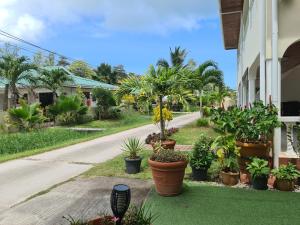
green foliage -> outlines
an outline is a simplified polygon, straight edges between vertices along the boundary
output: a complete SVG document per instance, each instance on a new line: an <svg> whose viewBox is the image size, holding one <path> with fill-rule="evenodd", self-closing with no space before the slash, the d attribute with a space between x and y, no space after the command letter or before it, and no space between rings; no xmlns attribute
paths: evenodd
<svg viewBox="0 0 300 225"><path fill-rule="evenodd" d="M209 124L209 120L206 118L201 118L197 120L196 123L198 127L207 127Z"/></svg>
<svg viewBox="0 0 300 225"><path fill-rule="evenodd" d="M150 158L151 160L159 162L166 162L164 163L171 162L188 161L188 158L186 154L182 152L178 151L171 150L169 149L165 149L158 143L157 147L156 145L154 151Z"/></svg>
<svg viewBox="0 0 300 225"><path fill-rule="evenodd" d="M25 101L20 101L20 107L16 108L13 108L8 111L9 118L8 120L9 124L10 124L18 128L18 130L25 131L29 131L35 128L36 128L43 123L46 119L43 115L43 113L38 103L31 104L31 105L26 103Z"/></svg>
<svg viewBox="0 0 300 225"><path fill-rule="evenodd" d="M203 108L203 116L208 117L209 117L213 114L212 113L211 107L205 106L203 106L202 110Z"/></svg>
<svg viewBox="0 0 300 225"><path fill-rule="evenodd" d="M287 165L281 165L279 168L275 169L272 170L272 174L277 178L275 179L282 180L290 180L292 181L300 177L300 173L296 168L296 166L290 163Z"/></svg>
<svg viewBox="0 0 300 225"><path fill-rule="evenodd" d="M61 95L58 99L56 103L48 108L49 113L56 118L56 119L59 123L64 125L78 123L82 122L83 118L87 113L88 109L88 107L84 105L82 98L78 95L69 96L65 96Z"/></svg>
<svg viewBox="0 0 300 225"><path fill-rule="evenodd" d="M68 67L69 71L73 73L78 76L88 78L93 78L96 74L94 70L85 62L80 60L76 60L78 61L75 61Z"/></svg>
<svg viewBox="0 0 300 225"><path fill-rule="evenodd" d="M124 143L122 146L122 150L126 152L128 158L133 159L139 158L139 153L144 149L144 145L140 140L140 139L134 137L132 138L128 138Z"/></svg>
<svg viewBox="0 0 300 225"><path fill-rule="evenodd" d="M235 141L234 136L230 135L223 135L225 136L220 136L215 139L211 146L211 148L215 155L217 155L219 161L221 165L223 171L228 172L236 172L238 169L237 157L239 156L239 149L236 145Z"/></svg>
<svg viewBox="0 0 300 225"><path fill-rule="evenodd" d="M211 118L211 119L217 127L220 130L225 133L231 133L235 135L236 140L243 142L254 143L261 142L265 143L269 141L272 135L274 128L280 126L278 119L278 111L274 105L269 105L265 106L261 101L253 103L252 107L241 109L234 107L228 110L227 111L221 108L215 109Z"/></svg>
<svg viewBox="0 0 300 225"><path fill-rule="evenodd" d="M247 165L247 170L248 170L252 177L252 178L261 177L268 177L269 173L270 173L270 169L268 165L268 161L254 157L251 161L252 162Z"/></svg>
<svg viewBox="0 0 300 225"><path fill-rule="evenodd" d="M93 96L97 102L97 107L98 119L108 119L109 117L108 112L109 108L116 105L116 104L115 100L111 91L103 88L94 88L92 94Z"/></svg>
<svg viewBox="0 0 300 225"><path fill-rule="evenodd" d="M124 217L123 221L122 222L123 225L152 225L153 223L157 218L157 216L151 213L150 209L144 205L140 206L142 207L132 206L130 206Z"/></svg>
<svg viewBox="0 0 300 225"><path fill-rule="evenodd" d="M191 152L190 163L191 167L198 169L203 168L209 168L214 158L213 152L212 152L210 148L213 141L212 139L206 136L202 135L200 137L195 144L194 143L192 154Z"/></svg>
<svg viewBox="0 0 300 225"><path fill-rule="evenodd" d="M96 77L95 75L94 79L97 80L107 83L112 84L117 84L117 77L112 68L111 65L105 63L101 63L100 66L98 66L95 72L96 72Z"/></svg>

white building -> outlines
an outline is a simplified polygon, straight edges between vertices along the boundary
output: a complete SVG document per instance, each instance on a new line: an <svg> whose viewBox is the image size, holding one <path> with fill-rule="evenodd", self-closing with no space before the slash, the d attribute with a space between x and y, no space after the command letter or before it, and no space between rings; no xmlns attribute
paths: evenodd
<svg viewBox="0 0 300 225"><path fill-rule="evenodd" d="M267 104L271 100L279 109L279 118L286 125L282 128L275 129L274 146L274 163L277 167L279 163L279 158L297 158L291 142L287 140L286 130L293 132L292 124L300 121L300 15L300 0L219 0L224 42L225 49L237 49L237 77L238 105L244 106L254 101L259 99L263 101Z"/></svg>

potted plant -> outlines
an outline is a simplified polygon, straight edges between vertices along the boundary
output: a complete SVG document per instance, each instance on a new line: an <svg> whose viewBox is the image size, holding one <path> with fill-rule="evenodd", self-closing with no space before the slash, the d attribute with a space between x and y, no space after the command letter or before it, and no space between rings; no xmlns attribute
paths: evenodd
<svg viewBox="0 0 300 225"><path fill-rule="evenodd" d="M181 152L163 148L161 145L157 144L154 149L153 153L148 160L148 162L152 171L152 175L154 180L155 186L157 193L163 196L172 196L180 194L182 190L182 185L186 167L188 162L188 158L185 154Z"/></svg>
<svg viewBox="0 0 300 225"><path fill-rule="evenodd" d="M212 149L215 153L216 154L221 165L221 168L220 177L224 185L232 186L236 185L239 181L239 176L237 158L239 154L239 149L240 148L236 147L234 137L231 135L227 135L225 136L220 136L216 138L212 144Z"/></svg>
<svg viewBox="0 0 300 225"><path fill-rule="evenodd" d="M200 137L194 145L193 148L190 159L190 165L192 169L192 176L193 180L201 181L203 180L207 180L207 171L210 167L214 157L213 153L210 148L213 140L207 136L201 135Z"/></svg>
<svg viewBox="0 0 300 225"><path fill-rule="evenodd" d="M253 158L251 162L247 166L247 172L248 170L251 175L252 183L253 188L259 190L264 190L268 189L267 183L268 185L268 179L270 171L270 169L268 165L268 161L261 159L257 158Z"/></svg>
<svg viewBox="0 0 300 225"><path fill-rule="evenodd" d="M300 172L296 169L296 166L290 163L287 165L281 165L279 168L275 169L272 170L272 173L275 177L276 178L275 185L278 190L285 191L293 191L296 181L300 176Z"/></svg>
<svg viewBox="0 0 300 225"><path fill-rule="evenodd" d="M126 173L131 174L135 174L140 172L140 168L142 159L138 154L144 149L144 146L142 142L137 138L132 137L134 138L128 138L124 143L121 149L127 153L127 156L124 158L126 167Z"/></svg>

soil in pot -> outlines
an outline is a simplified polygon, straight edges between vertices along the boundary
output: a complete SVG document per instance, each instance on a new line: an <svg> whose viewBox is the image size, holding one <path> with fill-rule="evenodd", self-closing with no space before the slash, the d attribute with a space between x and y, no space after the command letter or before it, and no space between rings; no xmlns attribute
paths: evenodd
<svg viewBox="0 0 300 225"><path fill-rule="evenodd" d="M258 177L252 178L252 187L257 190L267 190L268 188L268 176L260 176L262 177Z"/></svg>
<svg viewBox="0 0 300 225"><path fill-rule="evenodd" d="M295 181L291 180L284 180L276 179L276 181L275 185L276 189L280 190L281 191L294 191Z"/></svg>
<svg viewBox="0 0 300 225"><path fill-rule="evenodd" d="M196 181L206 181L207 179L207 170L209 169L205 168L201 168L197 169L193 167L192 168L192 179Z"/></svg>
<svg viewBox="0 0 300 225"><path fill-rule="evenodd" d="M227 172L221 171L220 174L221 179L223 183L224 184L228 186L233 186L237 184L238 184L239 180L239 174L237 171L236 173L232 172Z"/></svg>
<svg viewBox="0 0 300 225"><path fill-rule="evenodd" d="M169 149L174 150L176 143L176 141L172 139L167 139L169 140L165 140L161 141L161 146L165 149ZM151 144L153 148L155 147L155 143L151 143Z"/></svg>
<svg viewBox="0 0 300 225"><path fill-rule="evenodd" d="M127 158L123 159L125 160L126 169L126 173L131 174L135 174L140 172L140 170L142 158L138 157L140 158L134 159Z"/></svg>
<svg viewBox="0 0 300 225"><path fill-rule="evenodd" d="M187 167L187 163L186 161L174 162L166 163L153 161L149 159L148 158L148 162L151 168L152 172L153 179L155 184L156 192L161 195L164 196L174 196L179 194L182 192L182 188L183 180L185 172L185 168Z"/></svg>

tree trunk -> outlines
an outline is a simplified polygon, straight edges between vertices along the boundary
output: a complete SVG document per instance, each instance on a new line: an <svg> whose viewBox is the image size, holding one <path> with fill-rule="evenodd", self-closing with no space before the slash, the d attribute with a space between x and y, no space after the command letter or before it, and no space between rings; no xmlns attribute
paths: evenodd
<svg viewBox="0 0 300 225"><path fill-rule="evenodd" d="M200 118L204 117L203 116L203 103L202 102L203 90L199 91L199 95L200 95L199 99L200 105L199 103L200 107Z"/></svg>
<svg viewBox="0 0 300 225"><path fill-rule="evenodd" d="M9 89L9 85L7 84L5 84L4 94L3 103L3 111L7 111L8 109L8 99Z"/></svg>
<svg viewBox="0 0 300 225"><path fill-rule="evenodd" d="M15 84L12 84L11 86L12 94L12 98L11 103L12 101L12 107L16 108L17 104L17 98L18 94L17 89Z"/></svg>
<svg viewBox="0 0 300 225"><path fill-rule="evenodd" d="M160 95L159 98L159 102L160 118L160 129L161 127L160 138L161 140L165 140L165 130L163 116L163 96Z"/></svg>

